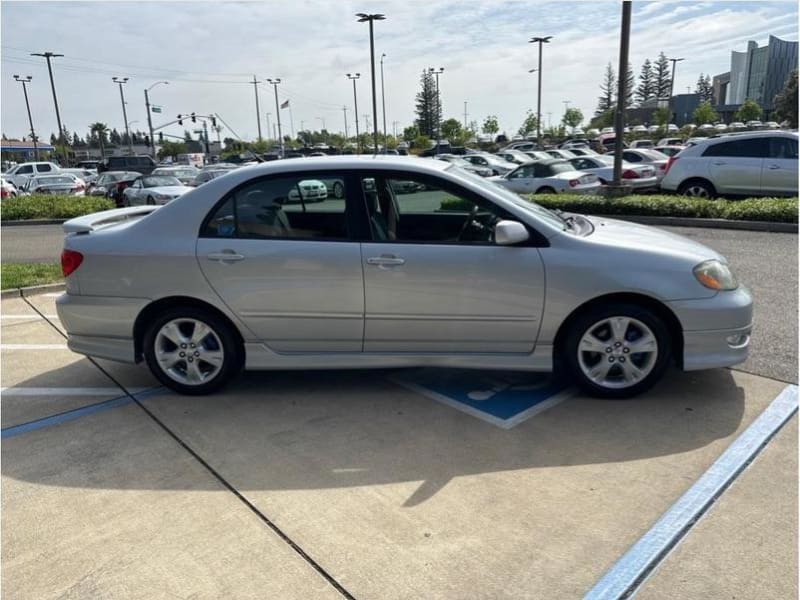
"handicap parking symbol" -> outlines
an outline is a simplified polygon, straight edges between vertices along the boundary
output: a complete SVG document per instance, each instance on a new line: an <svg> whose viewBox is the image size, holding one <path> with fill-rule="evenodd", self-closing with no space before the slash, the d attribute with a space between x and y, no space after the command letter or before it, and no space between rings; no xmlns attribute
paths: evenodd
<svg viewBox="0 0 800 600"><path fill-rule="evenodd" d="M394 382L423 395L505 429L509 429L522 422L574 395L575 391L564 383L554 379L551 374L483 371L456 369L436 369L422 368L405 371L392 377Z"/></svg>

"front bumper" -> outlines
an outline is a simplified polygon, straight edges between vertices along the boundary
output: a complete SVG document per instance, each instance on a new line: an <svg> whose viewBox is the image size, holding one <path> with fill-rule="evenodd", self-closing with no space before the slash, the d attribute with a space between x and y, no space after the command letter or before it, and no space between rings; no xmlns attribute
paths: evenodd
<svg viewBox="0 0 800 600"><path fill-rule="evenodd" d="M683 325L683 348L682 365L684 370L689 371L732 366L744 362L748 357L750 337L752 326L752 299L748 290L740 286L736 291L720 292L711 298L698 300L681 300L667 303Z"/></svg>

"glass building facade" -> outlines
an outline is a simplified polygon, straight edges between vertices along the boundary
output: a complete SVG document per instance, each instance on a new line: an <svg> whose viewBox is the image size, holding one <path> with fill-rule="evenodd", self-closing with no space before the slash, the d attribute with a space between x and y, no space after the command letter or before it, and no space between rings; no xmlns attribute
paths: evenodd
<svg viewBox="0 0 800 600"><path fill-rule="evenodd" d="M718 98L719 104L740 105L748 98L754 100L766 111L772 110L775 95L781 92L791 71L798 68L798 42L782 40L774 36L770 36L767 46L759 48L756 42L750 41L745 52L732 52L730 78L724 98Z"/></svg>

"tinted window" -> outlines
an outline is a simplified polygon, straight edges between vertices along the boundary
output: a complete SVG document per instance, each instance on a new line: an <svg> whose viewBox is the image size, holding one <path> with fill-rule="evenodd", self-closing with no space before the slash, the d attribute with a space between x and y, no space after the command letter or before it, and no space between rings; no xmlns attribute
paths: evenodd
<svg viewBox="0 0 800 600"><path fill-rule="evenodd" d="M149 166L153 164L153 160L148 157L131 157L130 162L131 166Z"/></svg>
<svg viewBox="0 0 800 600"><path fill-rule="evenodd" d="M779 159L798 159L798 141L799 140L781 137L777 137L773 138L769 138L769 157Z"/></svg>
<svg viewBox="0 0 800 600"><path fill-rule="evenodd" d="M345 178L326 174L322 176L306 175L259 180L238 188L222 203L208 220L201 233L202 237L231 237L255 239L271 239L276 238L348 240L348 233L345 212Z"/></svg>
<svg viewBox="0 0 800 600"><path fill-rule="evenodd" d="M42 173L46 172L50 172L52 170L51 165L44 163L42 164L38 164L37 167L37 171Z"/></svg>
<svg viewBox="0 0 800 600"><path fill-rule="evenodd" d="M19 167L15 174L17 175L26 174L30 174L34 171L32 165L25 165L20 167Z"/></svg>
<svg viewBox="0 0 800 600"><path fill-rule="evenodd" d="M625 161L632 162L642 162L642 157L635 153L629 152L624 152L623 154L623 158Z"/></svg>
<svg viewBox="0 0 800 600"><path fill-rule="evenodd" d="M766 156L766 138L751 138L749 139L735 139L715 144L709 147L703 152L702 156L723 157L741 157L760 158Z"/></svg>
<svg viewBox="0 0 800 600"><path fill-rule="evenodd" d="M549 170L551 174L556 174L561 173L570 172L575 170L573 166L567 161L554 163L549 166Z"/></svg>

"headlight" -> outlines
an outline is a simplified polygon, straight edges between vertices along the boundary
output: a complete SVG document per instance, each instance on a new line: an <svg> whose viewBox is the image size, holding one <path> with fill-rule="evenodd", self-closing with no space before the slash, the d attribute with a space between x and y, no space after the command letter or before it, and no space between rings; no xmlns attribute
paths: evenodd
<svg viewBox="0 0 800 600"><path fill-rule="evenodd" d="M171 197L170 195L162 193L156 193L155 196L158 199L164 200L166 199L170 199Z"/></svg>
<svg viewBox="0 0 800 600"><path fill-rule="evenodd" d="M694 267L693 272L696 279L704 286L710 289L721 291L734 290L739 286L735 276L728 266L716 260L709 260L701 263Z"/></svg>

